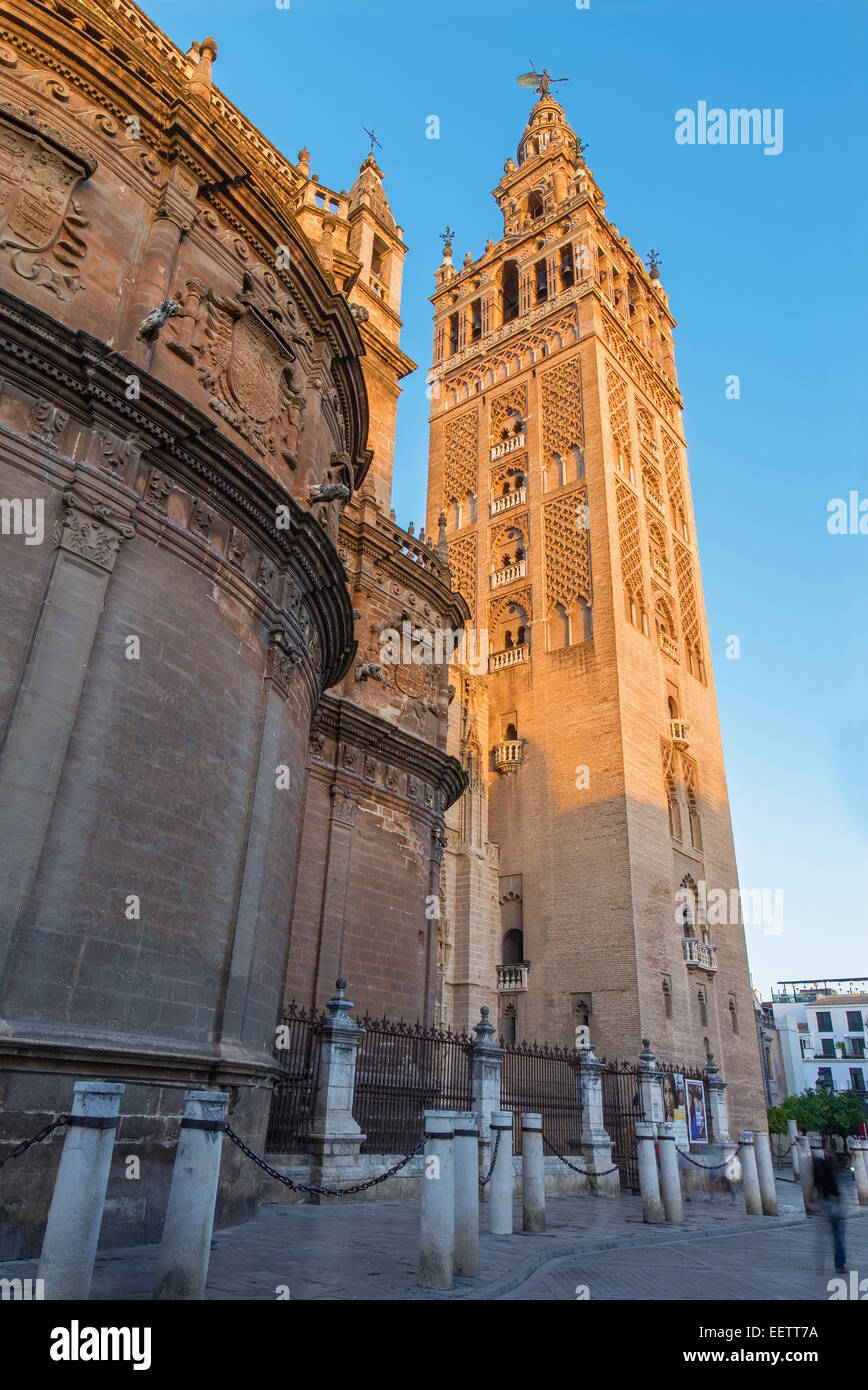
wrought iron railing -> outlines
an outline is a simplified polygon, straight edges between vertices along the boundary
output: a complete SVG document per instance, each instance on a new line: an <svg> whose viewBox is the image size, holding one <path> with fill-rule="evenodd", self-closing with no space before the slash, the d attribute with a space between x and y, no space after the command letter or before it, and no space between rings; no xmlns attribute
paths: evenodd
<svg viewBox="0 0 868 1390"><path fill-rule="evenodd" d="M543 1133L561 1154L574 1154L580 1152L582 1109L579 1053L573 1048L552 1047L533 1043L505 1043L502 1038L499 1045L504 1048L501 1075L501 1109L513 1112L513 1144L515 1153L521 1153L521 1129L520 1116L523 1111L541 1113Z"/></svg>
<svg viewBox="0 0 868 1390"><path fill-rule="evenodd" d="M360 1151L383 1154L408 1153L422 1136L424 1109L470 1109L470 1047L472 1039L470 1035L366 1016L357 1021L366 1030L358 1050L353 1114L366 1137Z"/></svg>
<svg viewBox="0 0 868 1390"><path fill-rule="evenodd" d="M309 1011L293 1003L286 1008L278 1026L275 1053L281 1068L281 1073L275 1086L266 1137L266 1151L277 1154L305 1152L316 1089L319 1059L319 1030L327 1015L322 1011Z"/></svg>

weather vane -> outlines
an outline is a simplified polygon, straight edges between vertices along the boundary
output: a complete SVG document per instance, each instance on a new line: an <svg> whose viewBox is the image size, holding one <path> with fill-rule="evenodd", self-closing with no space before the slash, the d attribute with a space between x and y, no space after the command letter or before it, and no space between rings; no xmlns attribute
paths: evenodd
<svg viewBox="0 0 868 1390"><path fill-rule="evenodd" d="M440 238L444 243L444 245L452 243L456 232L447 224L445 231L440 234Z"/></svg>
<svg viewBox="0 0 868 1390"><path fill-rule="evenodd" d="M652 248L648 251L645 262L651 278L655 280L659 278L659 270L662 263L659 253Z"/></svg>
<svg viewBox="0 0 868 1390"><path fill-rule="evenodd" d="M538 73L531 59L531 71L518 77L516 82L524 87L535 88L536 92L543 96L549 95L549 89L552 82L564 82L569 78L556 79L552 78L547 70L543 69L542 73Z"/></svg>
<svg viewBox="0 0 868 1390"><path fill-rule="evenodd" d="M371 144L371 148L370 153L373 154L374 144L381 148L381 142L376 138L374 130L363 127L365 134L369 137Z"/></svg>

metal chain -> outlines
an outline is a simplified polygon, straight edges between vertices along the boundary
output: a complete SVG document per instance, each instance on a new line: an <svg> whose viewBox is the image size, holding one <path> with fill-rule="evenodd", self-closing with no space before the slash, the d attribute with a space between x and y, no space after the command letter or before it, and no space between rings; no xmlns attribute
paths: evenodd
<svg viewBox="0 0 868 1390"><path fill-rule="evenodd" d="M479 1185L482 1187L486 1186L491 1180L495 1165L502 1132L502 1129L497 1128L493 1149L491 1161L487 1175L479 1178Z"/></svg>
<svg viewBox="0 0 868 1390"><path fill-rule="evenodd" d="M716 1171L727 1168L735 1157L740 1153L744 1145L739 1145L731 1157L722 1163L714 1165L709 1165L699 1162L683 1151L676 1147L676 1152L694 1166L706 1171Z"/></svg>
<svg viewBox="0 0 868 1390"><path fill-rule="evenodd" d="M57 1128L68 1124L71 1118L64 1114L45 1126L31 1138L20 1142L6 1155L0 1159L0 1168L10 1159L19 1157L33 1145L42 1141Z"/></svg>
<svg viewBox="0 0 868 1390"><path fill-rule="evenodd" d="M293 1190L328 1196L339 1197L356 1194L383 1182L406 1166L423 1149L425 1142L424 1135L415 1148L384 1173L364 1182L343 1188L331 1188L309 1184L297 1183L267 1163L262 1157L258 1155L226 1124L223 1131L242 1152L271 1177Z"/></svg>
<svg viewBox="0 0 868 1390"><path fill-rule="evenodd" d="M614 1166L607 1170L597 1171L586 1170L572 1163L561 1154L558 1151L547 1137L543 1135L543 1141L557 1158L566 1166L575 1172L581 1175L591 1177L602 1177L618 1171L619 1164L615 1162ZM626 1157L623 1162L628 1161Z"/></svg>

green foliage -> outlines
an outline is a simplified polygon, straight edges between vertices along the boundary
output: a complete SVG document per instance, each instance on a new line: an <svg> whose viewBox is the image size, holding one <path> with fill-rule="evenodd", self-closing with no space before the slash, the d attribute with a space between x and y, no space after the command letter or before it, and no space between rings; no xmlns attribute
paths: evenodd
<svg viewBox="0 0 868 1390"><path fill-rule="evenodd" d="M809 1089L800 1095L787 1097L780 1107L771 1107L768 1112L770 1132L785 1133L787 1120L794 1119L801 1133L817 1132L824 1136L836 1136L845 1137L856 1134L859 1125L866 1120L866 1103L861 1093L852 1091L836 1092Z"/></svg>

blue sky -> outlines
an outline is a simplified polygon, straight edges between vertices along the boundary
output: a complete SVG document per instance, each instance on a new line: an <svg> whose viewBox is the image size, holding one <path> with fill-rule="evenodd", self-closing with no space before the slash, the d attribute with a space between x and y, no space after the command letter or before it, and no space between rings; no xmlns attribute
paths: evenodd
<svg viewBox="0 0 868 1390"><path fill-rule="evenodd" d="M292 0L288 10L266 0L150 0L145 9L182 48L212 32L218 43L215 83L291 158L307 143L313 168L328 187L349 188L368 147L362 126L375 127L387 194L410 249L405 266L403 348L420 364L400 402L394 502L400 522L423 520L427 456L425 377L431 354L431 293L444 225L454 227L457 262L503 230L491 193L521 134L534 96L514 82L531 62L569 80L558 92L617 225L640 254L657 247L673 314L695 510L742 888L783 889L783 931L776 936L748 927L748 950L756 981L765 990L776 979L868 973L866 886L868 823L868 535L829 535L826 504L855 490L866 500L866 130L867 6L860 0L591 0L586 10L569 0L440 0L433 6L382 0ZM683 146L674 140L676 110L715 106L783 109L783 151L774 157L757 146ZM740 400L725 399L725 378L740 377ZM426 117L440 118L440 140L425 139ZM729 635L740 638L739 660L723 656Z"/></svg>

